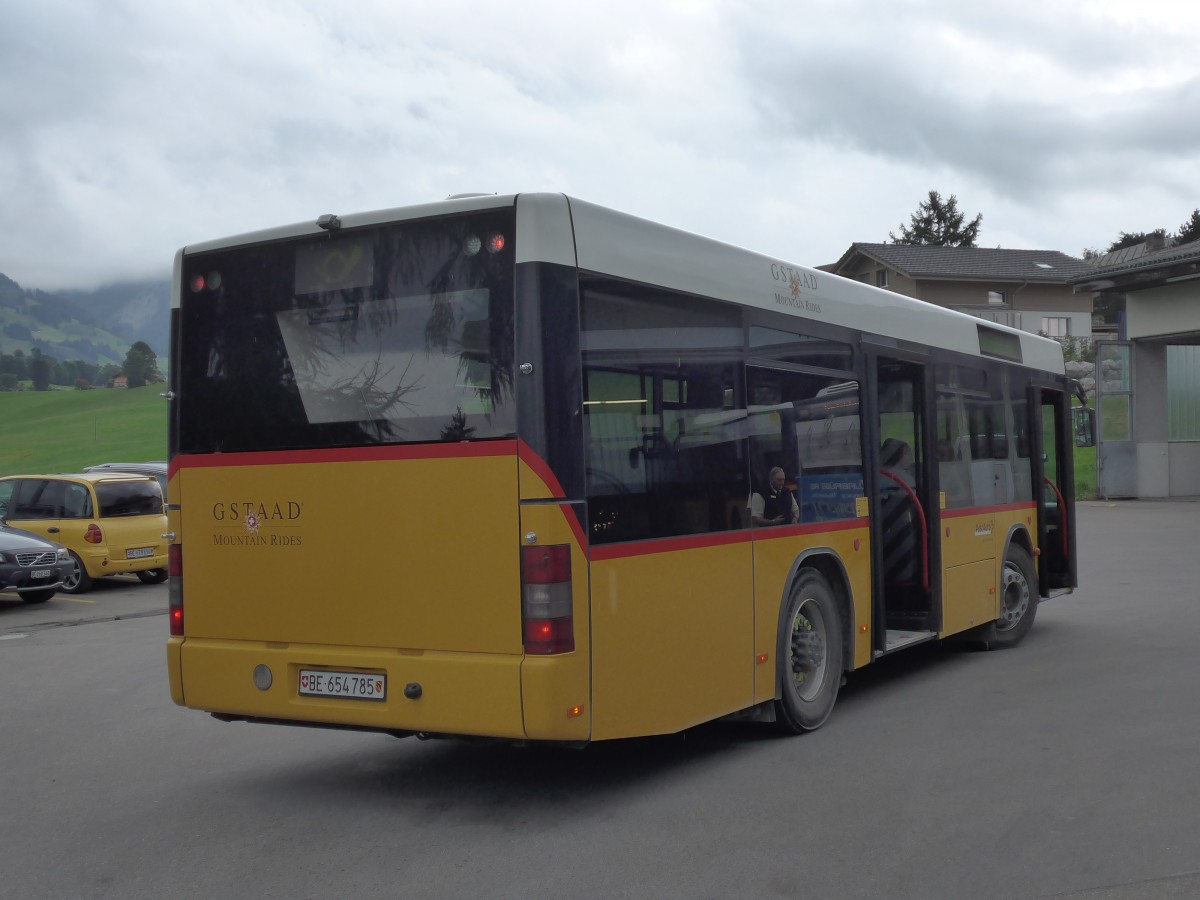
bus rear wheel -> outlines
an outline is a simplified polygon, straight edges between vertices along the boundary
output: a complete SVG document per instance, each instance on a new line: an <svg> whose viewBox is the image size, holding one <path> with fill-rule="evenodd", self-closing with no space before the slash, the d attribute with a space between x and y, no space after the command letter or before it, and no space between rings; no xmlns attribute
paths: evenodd
<svg viewBox="0 0 1200 900"><path fill-rule="evenodd" d="M1023 547L1013 544L1009 549L1004 564L1000 588L1000 617L982 629L981 640L990 650L1014 646L1022 640L1032 627L1039 601L1037 580L1031 556Z"/></svg>
<svg viewBox="0 0 1200 900"><path fill-rule="evenodd" d="M776 721L782 731L794 734L815 730L823 724L832 712L842 676L842 620L835 593L826 578L814 569L802 570L784 607L777 655L780 698L776 700Z"/></svg>

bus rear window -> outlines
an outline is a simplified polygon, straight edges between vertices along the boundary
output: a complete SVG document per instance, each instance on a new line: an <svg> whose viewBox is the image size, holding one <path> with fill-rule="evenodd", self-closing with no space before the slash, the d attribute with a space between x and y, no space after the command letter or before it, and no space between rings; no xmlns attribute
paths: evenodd
<svg viewBox="0 0 1200 900"><path fill-rule="evenodd" d="M513 390L512 212L504 210L219 251L185 258L178 355L181 361L178 395L180 451L200 453L506 438L515 433ZM492 243L486 237L507 234L511 239Z"/></svg>

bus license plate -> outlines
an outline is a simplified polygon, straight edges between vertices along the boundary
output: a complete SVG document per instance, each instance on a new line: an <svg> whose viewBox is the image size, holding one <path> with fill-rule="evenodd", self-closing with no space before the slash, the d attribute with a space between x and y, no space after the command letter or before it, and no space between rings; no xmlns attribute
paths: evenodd
<svg viewBox="0 0 1200 900"><path fill-rule="evenodd" d="M154 556L154 548L150 547L146 547L144 548L136 548L127 550L126 555L127 559L134 559Z"/></svg>
<svg viewBox="0 0 1200 900"><path fill-rule="evenodd" d="M322 670L309 670L301 669L299 673L299 693L303 696L335 697L353 699L380 700L386 699L386 675Z"/></svg>

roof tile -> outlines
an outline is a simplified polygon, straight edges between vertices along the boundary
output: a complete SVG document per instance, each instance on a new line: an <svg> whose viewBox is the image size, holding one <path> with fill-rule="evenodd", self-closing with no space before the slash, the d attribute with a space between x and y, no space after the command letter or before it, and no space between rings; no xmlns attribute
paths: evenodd
<svg viewBox="0 0 1200 900"><path fill-rule="evenodd" d="M956 247L856 242L838 264L839 269L856 251L912 278L978 279L985 278L1064 283L1095 271L1090 263L1057 251Z"/></svg>

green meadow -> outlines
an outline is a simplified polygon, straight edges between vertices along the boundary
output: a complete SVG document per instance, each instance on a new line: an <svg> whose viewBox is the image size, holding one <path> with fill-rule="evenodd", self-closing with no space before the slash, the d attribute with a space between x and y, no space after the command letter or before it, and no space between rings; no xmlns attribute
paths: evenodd
<svg viewBox="0 0 1200 900"><path fill-rule="evenodd" d="M138 462L167 459L167 401L159 395L167 386L157 384L131 389L115 389L0 392L0 475L76 472L89 465L106 462Z"/></svg>

